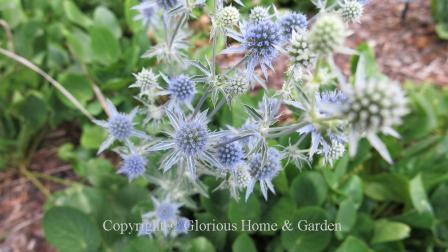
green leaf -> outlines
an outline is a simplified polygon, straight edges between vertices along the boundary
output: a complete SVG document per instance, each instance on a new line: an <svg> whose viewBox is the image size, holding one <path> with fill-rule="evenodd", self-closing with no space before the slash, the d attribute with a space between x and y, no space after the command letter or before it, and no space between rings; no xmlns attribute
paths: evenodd
<svg viewBox="0 0 448 252"><path fill-rule="evenodd" d="M304 172L295 178L292 183L290 189L290 194L295 201L299 207L313 205L321 205L325 200L327 196L328 190L327 184L324 179L320 173L313 171L308 172Z"/></svg>
<svg viewBox="0 0 448 252"><path fill-rule="evenodd" d="M17 116L23 120L26 123L30 125L35 129L38 129L44 125L48 118L48 113L50 110L48 103L44 99L44 97L39 92L31 91L25 96L23 100L16 104Z"/></svg>
<svg viewBox="0 0 448 252"><path fill-rule="evenodd" d="M225 220L227 216L227 206L229 203L229 197L230 199L229 193L224 190L213 190L218 186L220 182L212 177L205 179L205 181L209 189L209 197L200 196L201 205L211 214L215 217L220 220Z"/></svg>
<svg viewBox="0 0 448 252"><path fill-rule="evenodd" d="M94 225L86 214L76 209L68 207L55 207L46 212L43 221L43 227L47 240L62 252L84 252L97 251L101 241L99 232L96 225Z"/></svg>
<svg viewBox="0 0 448 252"><path fill-rule="evenodd" d="M206 230L202 231L197 232L197 236L202 236L212 243L217 250L222 251L226 245L227 236L228 232L224 230L219 231L217 230L210 232L210 230ZM195 213L195 217L199 224L200 223L211 223L224 222L228 222L227 220L223 221L216 220L216 218L210 214L206 212L202 212L204 213Z"/></svg>
<svg viewBox="0 0 448 252"><path fill-rule="evenodd" d="M67 73L60 76L59 82L84 106L89 100L93 98L93 93L91 85L89 81L84 77L82 75L70 73ZM75 107L62 93L58 92L57 94L60 100L68 107L75 108Z"/></svg>
<svg viewBox="0 0 448 252"><path fill-rule="evenodd" d="M140 1L136 0L126 0L124 6L124 12L127 25L128 24L132 31L136 33L142 30L143 26L141 23L141 22L134 20L135 15L139 14L138 13L138 11L132 9L132 7L138 5Z"/></svg>
<svg viewBox="0 0 448 252"><path fill-rule="evenodd" d="M331 188L336 189L340 181L339 181L346 173L346 172L348 165L349 160L349 156L350 155L346 154L336 162L334 169L324 169L322 172L326 181Z"/></svg>
<svg viewBox="0 0 448 252"><path fill-rule="evenodd" d="M90 149L97 150L102 143L105 139L107 135L107 133L103 128L99 127L99 126L87 124L83 126L83 131L81 137L81 146L87 149Z"/></svg>
<svg viewBox="0 0 448 252"><path fill-rule="evenodd" d="M77 6L76 4L69 0L65 0L64 2L63 0L63 6L65 13L65 14L69 21L70 21L75 24L79 25L85 28L90 27L88 26L92 25L92 20L81 12Z"/></svg>
<svg viewBox="0 0 448 252"><path fill-rule="evenodd" d="M448 220L448 210L447 212L448 206L448 200L447 202L448 196L448 184L442 184L436 188L432 194L430 198L432 206L433 206L435 215L439 220L444 221Z"/></svg>
<svg viewBox="0 0 448 252"><path fill-rule="evenodd" d="M125 252L140 252L157 251L161 251L161 249L159 245L155 239L153 239L146 237L139 237L128 242L122 251Z"/></svg>
<svg viewBox="0 0 448 252"><path fill-rule="evenodd" d="M448 40L448 24L445 24L441 23L436 25L436 32L438 36L442 39Z"/></svg>
<svg viewBox="0 0 448 252"><path fill-rule="evenodd" d="M278 226L281 227L285 220L292 220L294 217L294 212L292 211L285 211L285 209L295 209L295 206L296 207L294 202L291 198L287 197L283 197L278 200L276 203L270 204L268 204L273 206L268 209L266 216L263 219L270 223L277 223Z"/></svg>
<svg viewBox="0 0 448 252"><path fill-rule="evenodd" d="M49 209L53 207L70 207L75 208L79 210L92 216L99 216L101 207L107 203L106 199L102 193L98 190L84 185L75 184L69 187L68 187L63 190L58 191L51 196L46 202L45 209Z"/></svg>
<svg viewBox="0 0 448 252"><path fill-rule="evenodd" d="M350 199L346 199L340 204L339 209L336 216L336 223L340 223L342 227L342 228L341 232L337 232L337 235L340 234L342 235L342 232L347 232L349 232L353 227L356 221L357 215L356 207L354 203Z"/></svg>
<svg viewBox="0 0 448 252"><path fill-rule="evenodd" d="M112 12L108 9L102 6L99 6L95 9L94 14L94 19L95 25L100 26L101 26L107 29L113 34L116 39L120 38L122 34L121 28L119 23L113 12Z"/></svg>
<svg viewBox="0 0 448 252"><path fill-rule="evenodd" d="M118 61L121 54L121 50L119 42L114 36L110 30L101 26L97 26L95 25L89 30L92 44L91 46L93 54L93 59L97 62L107 66L112 64Z"/></svg>
<svg viewBox="0 0 448 252"><path fill-rule="evenodd" d="M0 0L0 9L2 18L6 20L11 27L12 28L14 28L26 20L26 17L23 11L22 5L20 0Z"/></svg>
<svg viewBox="0 0 448 252"><path fill-rule="evenodd" d="M376 221L374 225L374 234L371 242L374 243L381 243L385 242L396 241L404 239L408 237L410 233L410 228L408 225L398 222L390 221L385 219L381 219L381 220Z"/></svg>
<svg viewBox="0 0 448 252"><path fill-rule="evenodd" d="M417 176L412 179L409 183L409 189L411 201L416 210L421 213L425 212L432 213L433 211L431 206L428 200L422 180L421 175L422 174L418 174Z"/></svg>
<svg viewBox="0 0 448 252"><path fill-rule="evenodd" d="M365 62L365 73L367 77L371 77L379 74L380 73L375 57L375 52L373 48L371 47L366 43L361 43L357 48L357 49L364 58ZM351 69L353 74L357 71L356 70L359 60L359 56L353 56L351 65Z"/></svg>
<svg viewBox="0 0 448 252"><path fill-rule="evenodd" d="M92 59L91 38L84 32L80 30L76 29L75 31L71 32L65 32L64 35L67 39L67 43L73 53L74 53L75 57L79 58L82 62L87 63L91 63Z"/></svg>
<svg viewBox="0 0 448 252"><path fill-rule="evenodd" d="M259 199L253 195L246 202L243 200L235 201L237 200L231 200L229 205L228 212L228 217L231 222L236 223L241 223L241 220L248 220L255 221L255 222L259 220L261 215L261 209Z"/></svg>
<svg viewBox="0 0 448 252"><path fill-rule="evenodd" d="M343 193L345 197L347 197L351 199L357 209L361 206L363 199L363 193L362 180L356 175L351 175L347 181L343 184L340 186L339 191Z"/></svg>
<svg viewBox="0 0 448 252"><path fill-rule="evenodd" d="M337 248L336 252L367 252L371 251L365 242L355 237L351 236L350 236L345 239L345 241Z"/></svg>
<svg viewBox="0 0 448 252"><path fill-rule="evenodd" d="M415 210L411 210L411 211L406 212L398 216L391 218L392 220L402 222L409 225L413 227L424 229L429 229L433 228L433 227L436 222L436 218L435 220L433 213L423 212L420 213ZM446 209L443 210L446 211Z"/></svg>
<svg viewBox="0 0 448 252"><path fill-rule="evenodd" d="M234 242L232 246L232 251L235 252L257 252L257 250L253 241L247 234L240 234Z"/></svg>
<svg viewBox="0 0 448 252"><path fill-rule="evenodd" d="M364 178L364 190L365 194L373 199L380 201L409 202L409 189L408 180L404 176L397 174L393 174L386 173Z"/></svg>
<svg viewBox="0 0 448 252"><path fill-rule="evenodd" d="M304 228L305 221L308 225L314 223L322 223L328 219L326 212L322 209L318 207L305 207L300 209L296 212L295 217L292 221L293 221L294 228L293 231L282 231L281 238L282 244L284 248L288 251L311 251L316 252L323 251L328 245L331 239L333 231L321 231L299 230L296 225L298 221L301 221L301 226L303 230Z"/></svg>
<svg viewBox="0 0 448 252"><path fill-rule="evenodd" d="M216 251L213 245L206 238L202 237L197 237L199 238L196 238L190 242L191 246L189 250L187 251L192 252L212 252Z"/></svg>

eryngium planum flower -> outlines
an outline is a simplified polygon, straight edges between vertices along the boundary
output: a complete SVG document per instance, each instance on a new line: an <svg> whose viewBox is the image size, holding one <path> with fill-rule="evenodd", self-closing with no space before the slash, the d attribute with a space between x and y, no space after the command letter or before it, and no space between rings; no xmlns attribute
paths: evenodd
<svg viewBox="0 0 448 252"><path fill-rule="evenodd" d="M259 6L257 6L250 10L250 12L249 19L254 22L261 22L268 19L269 17L269 10L266 8Z"/></svg>
<svg viewBox="0 0 448 252"><path fill-rule="evenodd" d="M342 47L346 37L347 33L345 25L342 19L338 15L332 14L325 14L318 19L311 28L309 39L310 45L313 51L317 54L321 55L325 55L333 53L337 49Z"/></svg>
<svg viewBox="0 0 448 252"><path fill-rule="evenodd" d="M346 0L341 4L340 13L341 17L347 22L359 22L361 17L363 13L363 4L355 0Z"/></svg>
<svg viewBox="0 0 448 252"><path fill-rule="evenodd" d="M131 181L137 177L138 177L144 174L146 165L147 162L145 158L140 155L136 154L132 154L125 156L123 156L124 159L122 165L118 171L118 173L124 174L128 177L129 181Z"/></svg>
<svg viewBox="0 0 448 252"><path fill-rule="evenodd" d="M246 201L250 195L253 191L256 182L259 181L261 190L264 197L267 201L268 188L271 192L275 193L275 191L272 183L272 179L277 176L281 169L281 163L280 161L282 156L280 152L274 148L269 148L266 153L265 157L260 153L255 154L250 162L249 167L250 167L249 172L251 176L251 180L247 186L246 197Z"/></svg>
<svg viewBox="0 0 448 252"><path fill-rule="evenodd" d="M257 65L261 65L260 66L266 79L267 77L267 67L272 68L272 62L278 54L278 48L281 41L281 34L278 25L268 20L268 21L244 23L241 27L242 34L229 33L229 35L241 43L240 47L236 48L227 48L221 53L241 53L245 52L246 68L247 79L254 79L254 71Z"/></svg>
<svg viewBox="0 0 448 252"><path fill-rule="evenodd" d="M345 92L348 96L348 100L344 103L343 112L347 117L350 123L349 139L350 149L350 154L353 156L356 152L358 139L365 135L372 145L383 157L387 162L392 163L392 159L389 154L386 147L376 134L380 132L399 138L399 134L392 127L401 124L403 116L408 113L407 102L406 96L399 83L391 81L385 78L366 78L364 74L364 61L362 57L358 64L354 86L347 86Z"/></svg>
<svg viewBox="0 0 448 252"><path fill-rule="evenodd" d="M224 82L224 91L228 96L232 97L244 94L248 91L249 87L249 83L248 82L244 76L236 76L230 79L229 79Z"/></svg>
<svg viewBox="0 0 448 252"><path fill-rule="evenodd" d="M238 9L232 6L227 6L220 10L219 11L217 15L216 21L218 22L218 26L224 27L226 28L230 28L237 25L238 24L240 15Z"/></svg>
<svg viewBox="0 0 448 252"><path fill-rule="evenodd" d="M194 116L185 116L182 112L175 110L167 110L166 113L169 119L173 129L169 134L168 139L159 141L146 149L150 152L164 150L170 150L161 163L161 168L166 171L177 165L179 169L186 169L186 173L189 177L195 179L197 174L197 167L199 163L205 168L211 170L212 167L222 169L222 165L216 158L214 154L214 147L219 141L221 137L228 133L226 131L216 132L210 132L207 127L207 111L199 113Z"/></svg>
<svg viewBox="0 0 448 252"><path fill-rule="evenodd" d="M151 22L152 18L153 18L156 11L154 4L150 1L147 0L143 1L139 4L131 8L134 10L135 10L139 12L139 14L134 17L134 20L141 20L145 26L149 25Z"/></svg>
<svg viewBox="0 0 448 252"><path fill-rule="evenodd" d="M222 166L231 170L239 163L241 162L244 157L244 153L242 147L242 145L237 141L229 142L231 143L226 143L232 138L226 136L221 139L221 143L225 143L225 144L219 145L219 146L216 151L216 155L218 160L222 165Z"/></svg>
<svg viewBox="0 0 448 252"><path fill-rule="evenodd" d="M236 165L234 172L231 173L228 181L231 195L234 199L239 200L239 194L240 190L244 189L247 187L251 180L251 176L249 172L249 168L246 162L241 162Z"/></svg>
<svg viewBox="0 0 448 252"><path fill-rule="evenodd" d="M311 145L309 153L311 159L321 146L323 149L328 148L331 143L331 139L336 139L341 142L344 142L345 138L343 130L343 121L337 118L333 119L339 111L338 110L347 99L346 95L340 91L337 90L333 91L329 91L317 92L314 99L308 99L311 101L302 103L294 101L287 101L287 104L305 111L303 119L305 125L296 131L301 135L311 134Z"/></svg>
<svg viewBox="0 0 448 252"><path fill-rule="evenodd" d="M175 142L177 147L183 154L188 155L195 155L199 152L203 152L205 150L208 138L208 130L206 125L201 122L197 122L193 121L193 122L186 123L177 130L175 134Z"/></svg>
<svg viewBox="0 0 448 252"><path fill-rule="evenodd" d="M281 30L282 34L284 37L284 39L290 39L293 31L299 31L304 30L307 28L307 24L308 24L306 16L304 14L296 12L289 12L281 17L279 21L279 23Z"/></svg>
<svg viewBox="0 0 448 252"><path fill-rule="evenodd" d="M173 100L173 102L190 102L191 100L194 96L196 92L195 82L192 80L187 76L182 74L176 77L171 78L169 81L168 86L168 90Z"/></svg>
<svg viewBox="0 0 448 252"><path fill-rule="evenodd" d="M314 58L314 57L310 48L308 40L307 33L303 31L299 32L293 32L291 39L290 47L288 49L288 53L291 60L291 63L295 66L297 66L305 68L310 67Z"/></svg>
<svg viewBox="0 0 448 252"><path fill-rule="evenodd" d="M130 114L119 113L113 103L109 100L107 100L107 103L110 114L108 121L98 120L93 121L98 125L105 128L109 130L109 135L99 148L98 154L102 152L106 149L116 140L123 141L127 142L131 136L136 136L143 139L147 139L149 138L145 133L135 129L134 126L133 120L137 113L137 109L132 110Z"/></svg>
<svg viewBox="0 0 448 252"><path fill-rule="evenodd" d="M181 204L175 203L167 199L163 201L159 201L157 198L152 198L154 206L154 210L149 212L142 215L143 223L150 223L158 229L161 228L164 236L167 236L172 229L177 223L178 217L178 212Z"/></svg>

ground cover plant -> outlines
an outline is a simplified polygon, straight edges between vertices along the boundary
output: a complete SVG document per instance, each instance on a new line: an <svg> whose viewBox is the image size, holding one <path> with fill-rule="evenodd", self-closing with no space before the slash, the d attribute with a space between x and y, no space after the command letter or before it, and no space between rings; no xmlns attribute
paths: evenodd
<svg viewBox="0 0 448 252"><path fill-rule="evenodd" d="M34 22L26 22L20 1L3 2L5 35L0 53L11 61L2 62L5 83L18 82L21 86L4 85L3 149L17 148L12 161L3 157L4 164L16 161L25 176L36 179L27 169L27 153L33 151L33 144L45 127L80 118L83 131L79 147L68 142L57 149L60 159L70 163L81 180L67 182L67 188L48 195L42 224L47 241L60 251L430 251L441 251L447 247L446 197L448 91L426 85L416 86L412 83L399 83L382 74L375 62L375 51L365 43L350 49L344 44L352 23L359 22L367 3L363 1L310 1L316 13L280 9L269 3L259 6L244 2L160 1L128 1L121 3L110 1L48 3L44 1L25 2L24 6L43 9L33 16ZM285 221L331 222L340 223L343 230L273 230L269 231L243 230L242 221L274 223L281 227ZM28 55L23 43L17 43L14 36L30 36L44 19L44 10L51 10L58 22L44 35L35 35L37 47L29 47ZM268 85L269 75L275 71L284 71L284 81L279 89ZM350 73L345 75L333 59L340 54L348 54ZM31 92L25 82L38 79L40 74L57 89L40 82ZM196 19L209 16L210 27L194 29ZM289 62L286 69L276 69L278 59ZM52 71L47 74L35 66L43 64ZM218 61L225 55L233 60L226 62ZM26 66L17 70L13 61ZM194 48L192 41L203 42ZM40 57L34 55L43 46ZM17 137L23 140L15 147ZM202 229L200 223L209 224Z"/></svg>

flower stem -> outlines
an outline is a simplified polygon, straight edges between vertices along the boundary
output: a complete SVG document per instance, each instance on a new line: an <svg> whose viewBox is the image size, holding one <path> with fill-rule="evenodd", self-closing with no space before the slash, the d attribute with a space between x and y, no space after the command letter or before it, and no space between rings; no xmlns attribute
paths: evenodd
<svg viewBox="0 0 448 252"><path fill-rule="evenodd" d="M225 104L226 100L225 98L222 98L212 111L212 112L209 113L208 117L209 119L213 117L222 107Z"/></svg>
<svg viewBox="0 0 448 252"><path fill-rule="evenodd" d="M45 72L30 61L29 60L10 51L0 48L0 54L12 59L34 71L40 75L49 82L59 91L71 102L88 118L93 121L94 119L93 117L83 106L73 95L58 82L53 78Z"/></svg>
<svg viewBox="0 0 448 252"><path fill-rule="evenodd" d="M270 134L269 133L267 137L270 138L277 138L283 136L288 135L294 132L303 127L305 123L303 122L295 125L294 126L292 125L285 129L277 133Z"/></svg>

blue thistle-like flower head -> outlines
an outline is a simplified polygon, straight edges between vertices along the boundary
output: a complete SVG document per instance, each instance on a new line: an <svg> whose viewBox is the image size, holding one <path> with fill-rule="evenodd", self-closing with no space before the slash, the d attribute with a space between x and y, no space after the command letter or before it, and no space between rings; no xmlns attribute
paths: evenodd
<svg viewBox="0 0 448 252"><path fill-rule="evenodd" d="M181 151L184 155L193 156L199 152L203 152L207 144L208 136L208 129L205 123L196 121L187 122L178 129L175 133L175 141L177 149Z"/></svg>
<svg viewBox="0 0 448 252"><path fill-rule="evenodd" d="M130 136L136 136L142 139L150 139L145 133L134 128L133 120L139 110L135 109L129 114L119 113L113 103L109 100L107 100L108 109L110 113L109 121L99 120L94 120L94 123L102 127L107 129L109 131L109 135L99 148L98 154L102 152L110 146L116 140L128 142Z"/></svg>
<svg viewBox="0 0 448 252"><path fill-rule="evenodd" d="M262 163L262 155L259 153L255 154L250 163L250 172L252 177L258 180L270 180L277 175L281 168L280 159L281 155L277 149L273 148L269 148L267 152L266 160L263 166Z"/></svg>
<svg viewBox="0 0 448 252"><path fill-rule="evenodd" d="M257 6L250 10L250 12L249 19L254 22L260 22L265 20L269 18L269 9L265 8L261 6Z"/></svg>
<svg viewBox="0 0 448 252"><path fill-rule="evenodd" d="M158 204L155 210L155 217L162 221L168 221L176 219L177 212L179 207L178 205L167 201L163 201Z"/></svg>
<svg viewBox="0 0 448 252"><path fill-rule="evenodd" d="M196 83L187 76L182 74L176 77L170 79L168 85L168 90L174 99L181 102L190 102L193 97L196 91L195 84Z"/></svg>
<svg viewBox="0 0 448 252"><path fill-rule="evenodd" d="M214 132L209 131L207 125L207 112L202 112L192 116L186 116L178 110L167 110L166 113L173 127L172 132L167 132L170 137L166 140L157 142L153 145L148 147L146 151L150 152L170 149L171 151L167 153L160 166L165 171L169 170L175 165L181 169L186 169L186 177L194 180L197 176L197 164L200 163L205 168L214 173L215 169L209 169L212 167L222 168L222 166L215 156L215 151L214 147L227 132L226 131Z"/></svg>
<svg viewBox="0 0 448 252"><path fill-rule="evenodd" d="M160 228L166 237L170 232L170 231L175 232L172 228L176 225L178 218L178 214L181 204L172 202L168 199L161 201L155 198L152 198L154 205L154 210L146 213L142 215L143 224L150 223L159 230Z"/></svg>
<svg viewBox="0 0 448 252"><path fill-rule="evenodd" d="M282 155L279 151L274 148L269 148L266 153L265 159L263 163L263 155L260 153L255 154L252 159L249 165L249 172L252 178L247 186L246 197L246 201L250 195L253 191L255 183L258 181L260 182L260 187L263 195L266 200L267 198L268 188L271 192L275 193L275 191L272 183L272 179L277 176L281 169L281 162Z"/></svg>
<svg viewBox="0 0 448 252"><path fill-rule="evenodd" d="M190 220L184 217L179 217L181 218L178 218L176 225L174 229L174 231L176 234L180 234L181 233L186 234L188 231L191 225L191 224Z"/></svg>
<svg viewBox="0 0 448 252"><path fill-rule="evenodd" d="M137 177L138 177L144 174L146 165L147 162L145 158L137 154L132 154L126 157L125 157L122 165L118 172L124 174L128 177L130 181Z"/></svg>
<svg viewBox="0 0 448 252"><path fill-rule="evenodd" d="M272 67L272 62L274 58L278 55L277 47L281 41L281 38L279 28L276 24L268 20L269 21L255 22L245 24L242 30L243 36L242 46L247 53L248 61L247 65L248 77L249 80L254 71L255 67L259 64L267 78L267 70L265 66Z"/></svg>
<svg viewBox="0 0 448 252"><path fill-rule="evenodd" d="M290 39L293 31L297 31L304 30L307 28L308 22L306 17L304 14L296 12L291 12L286 14L280 18L279 23L281 30L284 39Z"/></svg>
<svg viewBox="0 0 448 252"><path fill-rule="evenodd" d="M156 11L156 9L153 2L148 1L144 1L139 4L133 7L132 9L137 11L140 13L134 17L134 20L141 20L144 25L148 25L151 23L152 19L153 18Z"/></svg>
<svg viewBox="0 0 448 252"><path fill-rule="evenodd" d="M318 151L319 147L326 148L331 144L331 139L335 139L341 142L345 142L346 138L343 130L344 122L336 118L334 119L328 119L339 113L347 97L344 93L338 90L333 91L318 92L313 100L310 104L288 103L306 112L305 120L307 124L296 131L301 135L311 134L311 145L309 153L310 158Z"/></svg>
<svg viewBox="0 0 448 252"><path fill-rule="evenodd" d="M244 153L241 144L237 141L233 141L233 142L222 145L217 148L217 152L216 155L219 162L225 167L232 169L243 159L244 155ZM230 138L228 137L223 137L221 141L223 143L230 140Z"/></svg>
<svg viewBox="0 0 448 252"><path fill-rule="evenodd" d="M108 121L108 125L110 135L119 140L123 140L128 138L131 135L134 128L133 124L130 117L125 114L121 113L117 113L117 114L111 116Z"/></svg>

